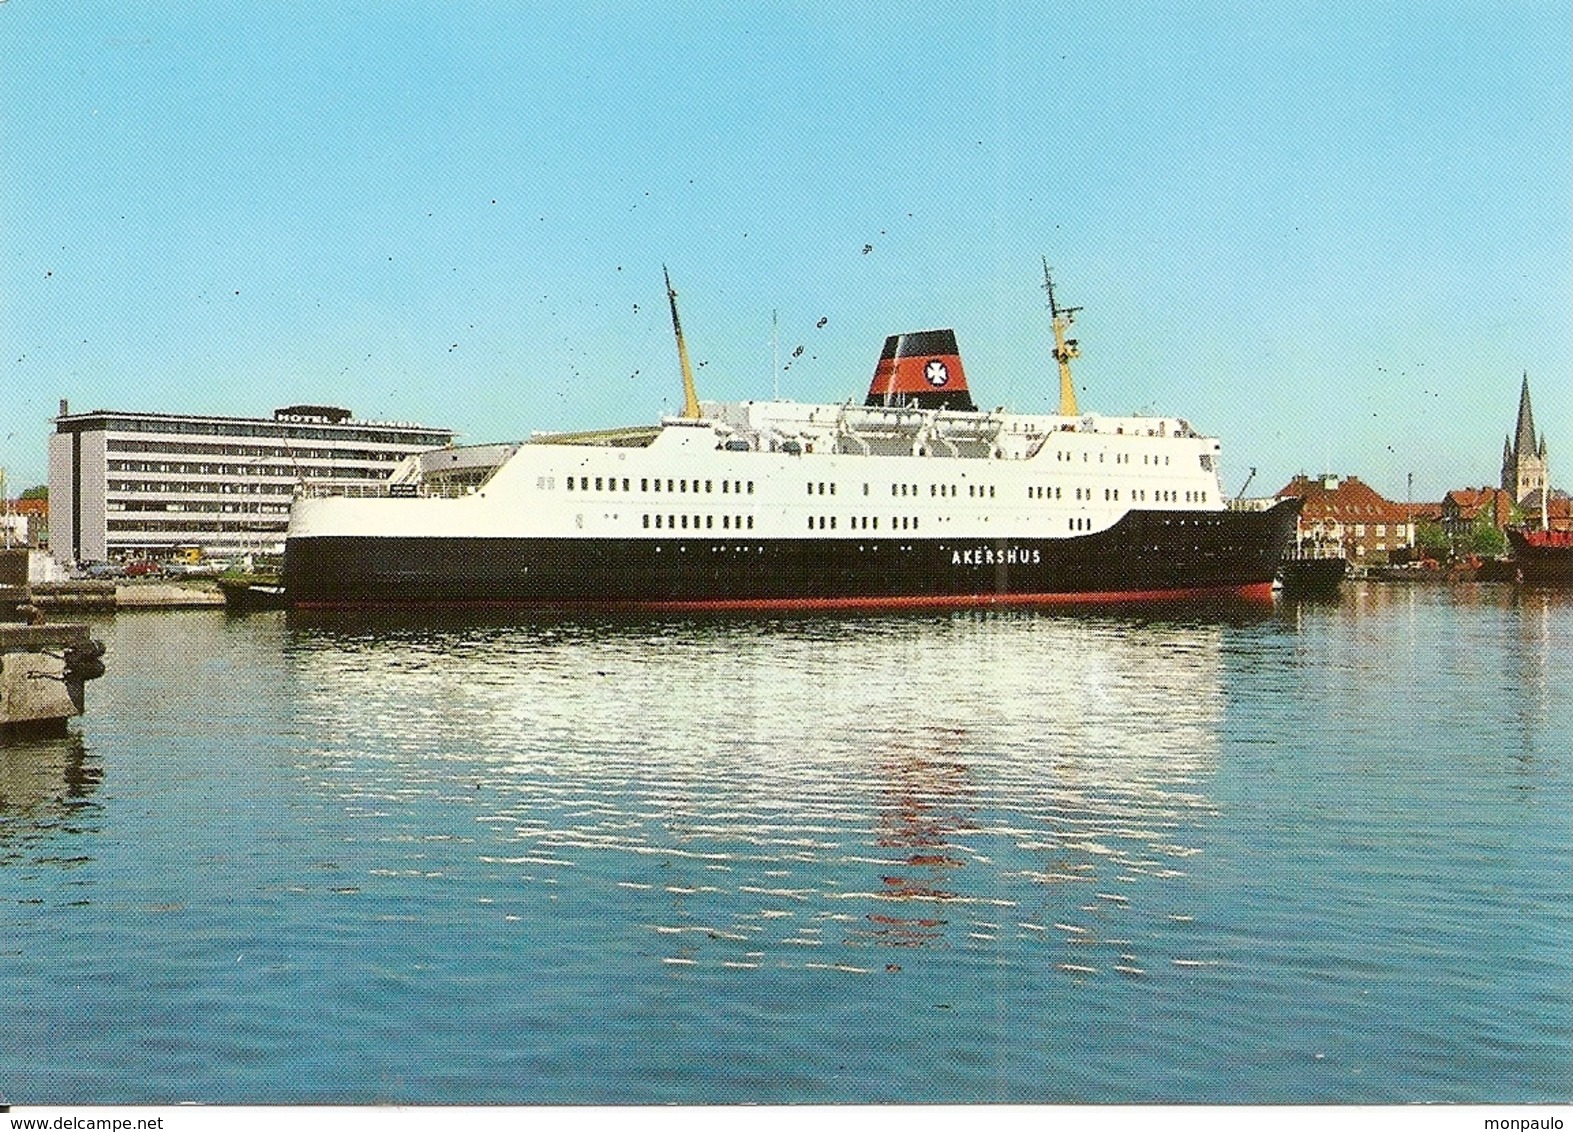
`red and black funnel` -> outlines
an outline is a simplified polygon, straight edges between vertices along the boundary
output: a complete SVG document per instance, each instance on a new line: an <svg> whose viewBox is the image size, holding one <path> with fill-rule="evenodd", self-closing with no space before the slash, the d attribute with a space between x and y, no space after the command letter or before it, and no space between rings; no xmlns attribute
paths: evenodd
<svg viewBox="0 0 1573 1132"><path fill-rule="evenodd" d="M953 329L942 329L894 335L887 339L864 405L974 411L976 407L968 391Z"/></svg>

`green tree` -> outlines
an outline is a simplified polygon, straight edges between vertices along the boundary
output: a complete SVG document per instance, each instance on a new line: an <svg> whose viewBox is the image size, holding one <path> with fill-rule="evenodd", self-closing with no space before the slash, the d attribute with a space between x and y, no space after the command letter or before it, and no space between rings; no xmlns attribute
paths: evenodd
<svg viewBox="0 0 1573 1132"><path fill-rule="evenodd" d="M1416 522L1416 549L1421 556L1439 559L1446 559L1451 548L1450 539L1438 521L1422 518Z"/></svg>
<svg viewBox="0 0 1573 1132"><path fill-rule="evenodd" d="M1491 524L1487 518L1483 517L1475 523L1467 541L1467 548L1470 553L1484 557L1495 557L1503 555L1507 552L1507 541L1503 532Z"/></svg>
<svg viewBox="0 0 1573 1132"><path fill-rule="evenodd" d="M37 485L26 489L21 492L19 498L24 500L39 499L47 500L49 496L49 490L47 485Z"/></svg>

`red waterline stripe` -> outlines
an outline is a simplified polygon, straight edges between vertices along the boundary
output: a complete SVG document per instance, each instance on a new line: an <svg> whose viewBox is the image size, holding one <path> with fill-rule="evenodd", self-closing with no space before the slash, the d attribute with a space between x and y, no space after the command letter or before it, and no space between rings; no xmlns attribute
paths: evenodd
<svg viewBox="0 0 1573 1132"><path fill-rule="evenodd" d="M303 601L294 604L296 609L371 609L432 607L451 608L527 608L651 612L715 611L728 612L843 611L955 608L1046 606L1108 604L1229 598L1272 603L1272 582L1251 585L1129 591L1103 591L1021 594L932 595L893 597L762 598L758 599L528 601L523 599L400 601L359 600L337 601Z"/></svg>

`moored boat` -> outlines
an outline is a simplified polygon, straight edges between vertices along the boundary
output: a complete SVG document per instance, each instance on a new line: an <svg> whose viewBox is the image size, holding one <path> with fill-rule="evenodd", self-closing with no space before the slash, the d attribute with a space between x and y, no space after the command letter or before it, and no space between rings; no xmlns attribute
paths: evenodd
<svg viewBox="0 0 1573 1132"><path fill-rule="evenodd" d="M1573 584L1573 531L1562 529L1511 527L1506 532L1513 558L1520 578L1525 584L1566 585Z"/></svg>
<svg viewBox="0 0 1573 1132"><path fill-rule="evenodd" d="M436 450L408 458L379 492L344 495L327 486L306 488L292 505L283 576L286 601L297 608L441 604L663 609L834 609L1150 600L1236 595L1265 599L1293 533L1299 500L1226 502L1219 479L1220 444L1177 417L1105 416L1078 410L1069 368L1078 344L1065 336L1076 310L1058 307L1048 284L1061 392L1059 412L1035 414L978 410L971 395L953 329L937 329L888 337L863 403L699 402L668 281L685 397L684 412L650 426L538 436L519 444Z"/></svg>
<svg viewBox="0 0 1573 1132"><path fill-rule="evenodd" d="M224 598L226 609L231 612L242 613L286 608L289 603L279 575L264 574L233 574L217 577L216 583Z"/></svg>
<svg viewBox="0 0 1573 1132"><path fill-rule="evenodd" d="M1285 556L1280 565L1278 574L1284 597L1329 597L1336 596L1348 571L1348 561L1339 547L1307 546L1298 548Z"/></svg>

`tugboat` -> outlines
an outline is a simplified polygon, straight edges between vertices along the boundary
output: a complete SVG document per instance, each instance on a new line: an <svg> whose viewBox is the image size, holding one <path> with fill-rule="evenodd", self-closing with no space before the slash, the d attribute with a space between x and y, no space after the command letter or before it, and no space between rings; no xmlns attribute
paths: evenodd
<svg viewBox="0 0 1573 1132"><path fill-rule="evenodd" d="M215 581L224 598L226 610L232 613L244 613L287 608L288 603L286 593L281 580L277 574L246 574L220 575Z"/></svg>
<svg viewBox="0 0 1573 1132"><path fill-rule="evenodd" d="M1272 580L1293 535L1301 500L1229 501L1220 486L1220 444L1179 417L1106 416L1079 410L1069 364L1080 348L1067 333L1077 309L1059 306L1044 263L1060 391L1058 411L1029 414L979 408L971 398L954 329L893 334L885 342L864 401L820 404L783 401L699 402L669 277L667 288L684 390L684 411L653 425L533 437L518 444L439 450L408 457L377 496L337 494L332 485L303 487L291 507L283 574L286 599L293 609L386 606L530 606L640 610L928 608L1221 598L1271 599Z"/></svg>
<svg viewBox="0 0 1573 1132"><path fill-rule="evenodd" d="M1348 561L1339 545L1326 541L1312 541L1301 544L1283 558L1278 573L1283 597L1316 598L1336 597L1348 570Z"/></svg>

